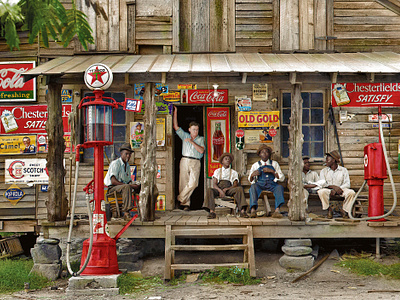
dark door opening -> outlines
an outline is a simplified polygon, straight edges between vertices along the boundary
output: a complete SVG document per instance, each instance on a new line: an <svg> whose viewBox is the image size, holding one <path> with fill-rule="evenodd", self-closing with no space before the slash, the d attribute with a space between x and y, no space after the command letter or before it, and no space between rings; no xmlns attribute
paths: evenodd
<svg viewBox="0 0 400 300"><path fill-rule="evenodd" d="M203 106L178 106L178 124L184 131L188 132L190 122L194 121L200 124L199 135L204 137L203 122ZM191 197L191 204L190 209L194 210L201 209L204 199L204 156L201 162L201 172L199 178L199 182L198 186L194 191ZM179 193L179 166L180 160L182 156L182 140L175 134L175 148L174 152L175 166L175 207L179 207L179 203L176 199Z"/></svg>

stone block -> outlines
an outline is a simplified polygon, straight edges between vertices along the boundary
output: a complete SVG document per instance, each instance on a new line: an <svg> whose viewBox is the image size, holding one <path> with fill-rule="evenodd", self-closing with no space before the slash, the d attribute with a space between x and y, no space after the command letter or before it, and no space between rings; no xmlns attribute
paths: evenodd
<svg viewBox="0 0 400 300"><path fill-rule="evenodd" d="M30 273L34 272L43 276L53 281L60 277L62 269L62 265L61 262L57 264L37 264L36 262L30 272Z"/></svg>
<svg viewBox="0 0 400 300"><path fill-rule="evenodd" d="M126 253L120 253L118 256L118 262L134 262L138 261L141 255L141 252L139 251L134 251L136 252Z"/></svg>
<svg viewBox="0 0 400 300"><path fill-rule="evenodd" d="M140 260L136 262L119 262L118 265L119 269L122 270L127 270L128 272L137 271L141 270L143 266L143 262L144 261Z"/></svg>
<svg viewBox="0 0 400 300"><path fill-rule="evenodd" d="M68 290L80 290L85 289L86 291L89 289L104 289L117 288L117 280L120 275L118 274L117 275L113 275L91 276L83 276L71 277L69 280Z"/></svg>
<svg viewBox="0 0 400 300"><path fill-rule="evenodd" d="M282 250L286 255L293 256L302 256L310 254L312 252L312 248L311 247L297 246L292 247L286 246L282 246Z"/></svg>
<svg viewBox="0 0 400 300"><path fill-rule="evenodd" d="M285 239L285 246L293 247L296 246L312 246L312 242L311 239Z"/></svg>
<svg viewBox="0 0 400 300"><path fill-rule="evenodd" d="M50 244L35 244L34 248L31 248L31 253L34 263L43 264L47 264L58 263L60 260L61 254L61 249L58 245Z"/></svg>
<svg viewBox="0 0 400 300"><path fill-rule="evenodd" d="M309 269L313 267L314 262L314 258L310 255L306 256L299 256L299 257L284 255L279 260L280 265L285 269L289 269L296 270L304 272L309 270Z"/></svg>

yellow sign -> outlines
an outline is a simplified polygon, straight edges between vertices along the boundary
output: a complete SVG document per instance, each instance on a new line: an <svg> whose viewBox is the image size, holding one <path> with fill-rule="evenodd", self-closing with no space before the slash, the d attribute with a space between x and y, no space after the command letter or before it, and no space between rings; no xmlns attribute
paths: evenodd
<svg viewBox="0 0 400 300"><path fill-rule="evenodd" d="M21 154L34 154L38 151L36 147L37 143L36 138L38 137L35 135L24 135L12 136L6 135L8 136L0 136L0 155Z"/></svg>
<svg viewBox="0 0 400 300"><path fill-rule="evenodd" d="M238 111L238 127L252 128L253 127L257 128L258 127L264 128L265 127L274 127L275 129L280 126L279 115L279 111L248 111L250 112L242 111Z"/></svg>
<svg viewBox="0 0 400 300"><path fill-rule="evenodd" d="M272 138L273 137L269 136L267 128L263 130L261 129L258 130L245 130L245 134L244 139L245 144L249 144L268 143L272 143Z"/></svg>
<svg viewBox="0 0 400 300"><path fill-rule="evenodd" d="M179 90L184 89L197 89L197 85L195 84L178 84L177 87Z"/></svg>
<svg viewBox="0 0 400 300"><path fill-rule="evenodd" d="M157 118L156 121L156 140L157 146L161 146L159 147L165 146L165 118Z"/></svg>
<svg viewBox="0 0 400 300"><path fill-rule="evenodd" d="M4 192L4 197L8 199L13 206L14 206L24 197L25 193L24 191L20 189L17 185L13 184Z"/></svg>
<svg viewBox="0 0 400 300"><path fill-rule="evenodd" d="M169 102L179 102L180 100L180 92L171 92L167 93L164 93L163 96L163 100Z"/></svg>

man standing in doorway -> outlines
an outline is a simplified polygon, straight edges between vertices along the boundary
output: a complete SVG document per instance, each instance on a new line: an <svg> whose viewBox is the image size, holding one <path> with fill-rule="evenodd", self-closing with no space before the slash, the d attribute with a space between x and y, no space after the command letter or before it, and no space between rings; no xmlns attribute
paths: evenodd
<svg viewBox="0 0 400 300"><path fill-rule="evenodd" d="M190 198L193 192L198 185L201 167L201 159L203 156L205 149L203 137L198 135L199 131L199 124L195 122L191 122L189 125L189 133L180 128L178 124L177 107L174 106L173 122L173 126L177 134L182 140L182 157L180 163L179 188L179 194L177 198L184 210L189 212L190 208Z"/></svg>

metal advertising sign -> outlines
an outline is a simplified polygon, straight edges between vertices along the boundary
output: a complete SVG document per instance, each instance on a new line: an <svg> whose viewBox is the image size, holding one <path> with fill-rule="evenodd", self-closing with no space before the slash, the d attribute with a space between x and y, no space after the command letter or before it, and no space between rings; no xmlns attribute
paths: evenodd
<svg viewBox="0 0 400 300"><path fill-rule="evenodd" d="M341 106L342 107L359 107L382 106L387 106L396 107L400 106L400 83L337 83L332 85L332 106L335 107Z"/></svg>
<svg viewBox="0 0 400 300"><path fill-rule="evenodd" d="M104 90L108 89L111 85L113 81L113 74L109 67L105 65L100 63L96 63L87 68L84 75L84 81L87 87L92 90Z"/></svg>
<svg viewBox="0 0 400 300"><path fill-rule="evenodd" d="M235 96L236 107L236 111L250 111L252 107L252 105L251 98L250 98L246 96Z"/></svg>
<svg viewBox="0 0 400 300"><path fill-rule="evenodd" d="M64 103L72 103L72 91L73 93L72 89L62 89L61 94L61 101Z"/></svg>
<svg viewBox="0 0 400 300"><path fill-rule="evenodd" d="M35 67L35 61L22 61L20 62L0 62L0 102L8 102L25 101L23 102L32 101L36 101L36 78L32 79L24 83L23 78L21 74Z"/></svg>
<svg viewBox="0 0 400 300"><path fill-rule="evenodd" d="M46 133L45 127L48 116L47 105L41 105L23 106L17 105L19 106L0 106L0 115L2 126L0 126L0 134L35 134ZM64 132L70 132L70 127L68 123L68 117L72 109L72 104L62 104L62 115Z"/></svg>
<svg viewBox="0 0 400 300"><path fill-rule="evenodd" d="M0 136L0 155L4 155L27 154L37 154L37 140L36 135L24 135L12 136L8 135L6 136Z"/></svg>
<svg viewBox="0 0 400 300"><path fill-rule="evenodd" d="M260 127L264 128L266 127L270 128L271 127L277 128L280 126L279 115L279 111L256 111L246 112L238 111L238 127L242 127L247 128L256 127L254 128Z"/></svg>
<svg viewBox="0 0 400 300"><path fill-rule="evenodd" d="M5 159L5 183L13 183L36 184L48 184L49 180L48 174L46 166L46 159Z"/></svg>
<svg viewBox="0 0 400 300"><path fill-rule="evenodd" d="M258 101L266 101L268 98L268 85L266 84L253 84L253 100Z"/></svg>
<svg viewBox="0 0 400 300"><path fill-rule="evenodd" d="M17 186L18 185L12 184L4 193L4 197L9 200L11 204L15 206L25 195L25 192Z"/></svg>
<svg viewBox="0 0 400 300"><path fill-rule="evenodd" d="M188 90L187 101L188 104L212 104L210 103L219 104L228 104L228 91L227 89L217 90L217 97L214 97L214 90L208 89L201 89L197 90L191 89L192 90Z"/></svg>

